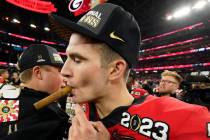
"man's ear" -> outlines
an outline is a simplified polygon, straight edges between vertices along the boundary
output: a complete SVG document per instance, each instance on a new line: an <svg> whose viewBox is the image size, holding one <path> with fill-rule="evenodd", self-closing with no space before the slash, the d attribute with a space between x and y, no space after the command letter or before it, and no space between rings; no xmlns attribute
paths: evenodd
<svg viewBox="0 0 210 140"><path fill-rule="evenodd" d="M38 66L37 66L33 67L32 71L33 69L33 74L37 79L41 80L42 79L42 75L41 68Z"/></svg>
<svg viewBox="0 0 210 140"><path fill-rule="evenodd" d="M124 75L126 68L127 64L124 60L120 59L118 60L116 60L109 64L109 79L112 80L118 79L122 77L124 77Z"/></svg>

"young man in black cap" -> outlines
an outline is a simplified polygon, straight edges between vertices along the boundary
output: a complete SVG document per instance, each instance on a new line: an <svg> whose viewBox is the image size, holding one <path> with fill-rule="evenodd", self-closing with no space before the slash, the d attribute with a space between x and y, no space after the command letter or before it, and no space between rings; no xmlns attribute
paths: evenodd
<svg viewBox="0 0 210 140"><path fill-rule="evenodd" d="M20 79L22 83L23 88L21 90L19 97L11 99L6 98L2 100L2 104L0 106L1 110L0 111L0 139L3 140L63 140L66 131L69 127L68 123L68 115L59 107L58 103L54 102L43 108L39 110L35 109L33 104L42 99L46 97L50 94L58 90L62 86L63 82L63 78L60 72L61 68L63 65L63 61L61 57L55 49L46 45L37 44L29 46L23 53L20 58L18 62L18 66L20 70Z"/></svg>
<svg viewBox="0 0 210 140"><path fill-rule="evenodd" d="M137 63L140 43L140 32L138 24L132 15L120 7L112 4L107 3L98 5L86 14L76 23L67 20L57 16L52 16L52 20L59 34L66 38L70 36L69 45L66 51L68 57L61 71L66 78L68 85L72 87L72 91L73 101L77 103L89 103L89 107L86 111L90 111L87 119L84 113L79 105L76 106L75 111L76 115L73 119L69 134L69 140L100 140L111 139L105 127L108 129L112 140L126 139L131 140L147 140L151 139L156 140L164 140L199 139L206 140L210 135L210 116L207 110L201 107L188 104L169 97L163 97L145 96L135 99L131 96L126 87L126 80L129 72L129 68L133 67ZM89 122L88 120L95 122Z"/></svg>

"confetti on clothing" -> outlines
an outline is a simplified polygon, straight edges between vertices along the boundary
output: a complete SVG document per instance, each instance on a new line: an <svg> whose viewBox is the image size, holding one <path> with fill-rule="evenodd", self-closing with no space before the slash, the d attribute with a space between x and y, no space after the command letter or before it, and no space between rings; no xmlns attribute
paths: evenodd
<svg viewBox="0 0 210 140"><path fill-rule="evenodd" d="M19 100L0 100L0 123L5 122L9 122L18 120L19 108Z"/></svg>

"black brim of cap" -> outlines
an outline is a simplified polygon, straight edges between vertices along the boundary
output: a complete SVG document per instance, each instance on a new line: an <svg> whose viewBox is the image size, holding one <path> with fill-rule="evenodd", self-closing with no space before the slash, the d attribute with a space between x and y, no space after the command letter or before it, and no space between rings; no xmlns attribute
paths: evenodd
<svg viewBox="0 0 210 140"><path fill-rule="evenodd" d="M69 39L72 33L80 33L84 35L95 39L100 40L100 38L95 34L89 30L79 25L78 24L67 19L56 15L55 14L51 14L50 17L50 23L51 21L53 31L56 33L65 40L68 41L69 41ZM101 41L103 41L102 39Z"/></svg>
<svg viewBox="0 0 210 140"><path fill-rule="evenodd" d="M58 68L62 68L64 64L58 63L54 63L56 64L44 64L34 65L36 66L40 66L45 65L52 66ZM30 69L34 67L29 68L25 67L24 68L20 69L22 68L18 68L20 73L28 69Z"/></svg>

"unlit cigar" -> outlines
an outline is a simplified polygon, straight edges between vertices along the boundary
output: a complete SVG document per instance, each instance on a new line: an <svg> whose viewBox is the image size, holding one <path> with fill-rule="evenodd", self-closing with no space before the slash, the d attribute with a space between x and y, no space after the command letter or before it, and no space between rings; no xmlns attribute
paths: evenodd
<svg viewBox="0 0 210 140"><path fill-rule="evenodd" d="M68 86L65 87L57 91L56 92L51 94L45 98L42 99L35 103L34 104L34 108L35 106L36 110L38 110L44 107L53 102L58 100L60 98L70 93L71 92L71 88Z"/></svg>

